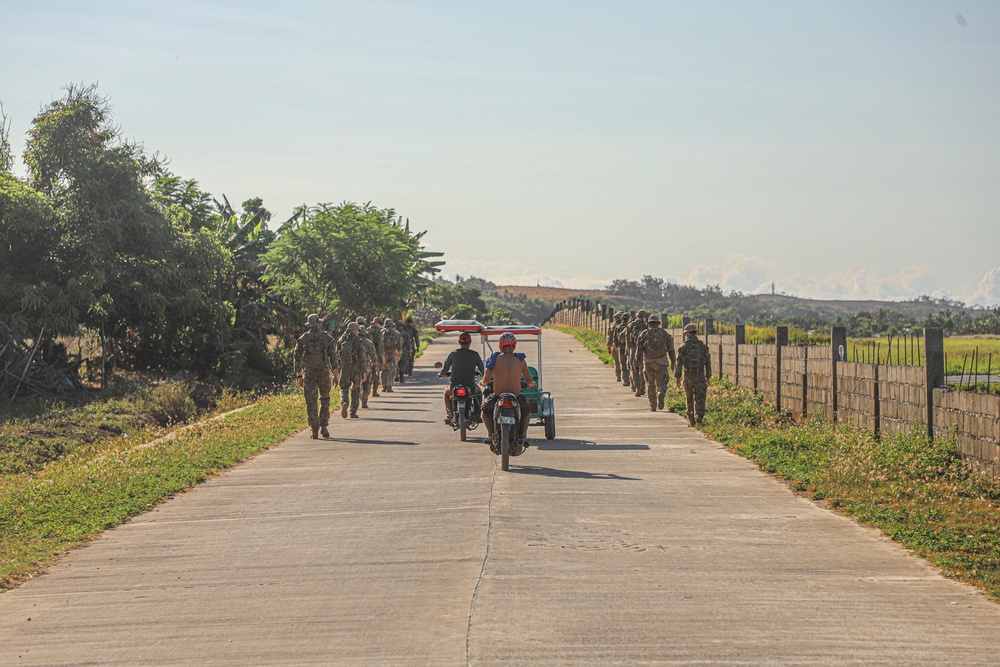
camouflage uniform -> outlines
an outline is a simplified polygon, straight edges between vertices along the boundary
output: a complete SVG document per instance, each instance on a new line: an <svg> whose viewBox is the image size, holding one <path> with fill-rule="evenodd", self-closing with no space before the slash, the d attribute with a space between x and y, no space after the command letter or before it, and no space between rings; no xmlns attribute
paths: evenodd
<svg viewBox="0 0 1000 667"><path fill-rule="evenodd" d="M416 326L413 318L409 317L406 321L405 329L409 333L411 338L412 354L409 359L408 366L406 370L406 376L412 376L415 357L419 351L420 345L420 334L419 330Z"/></svg>
<svg viewBox="0 0 1000 667"><path fill-rule="evenodd" d="M632 385L630 379L631 375L629 370L627 358L627 328L630 321L628 314L624 314L621 322L616 331L616 342L617 342L622 373L622 384L627 387Z"/></svg>
<svg viewBox="0 0 1000 667"><path fill-rule="evenodd" d="M340 386L342 407L341 416L346 419L349 410L351 418L357 418L357 412L359 405L363 374L366 372L367 352L358 332L360 328L356 322L351 322L339 342L340 346L339 356L341 373L340 378Z"/></svg>
<svg viewBox="0 0 1000 667"><path fill-rule="evenodd" d="M636 350L638 335L647 328L646 321L648 313L644 310L639 310L635 319L627 326L628 366L631 376L632 386L635 390L635 394L637 397L645 395L646 390L646 385L641 366L637 363L636 356Z"/></svg>
<svg viewBox="0 0 1000 667"><path fill-rule="evenodd" d="M383 320L379 317L375 317L368 330L372 338L372 341L376 349L376 366L374 378L371 388L372 396L378 397L379 380L384 359Z"/></svg>
<svg viewBox="0 0 1000 667"><path fill-rule="evenodd" d="M641 364L648 388L648 396L651 411L663 410L670 370L676 367L676 359L673 341L673 337L659 326L661 320L656 316L651 316L648 321L648 328L640 333L637 340L637 363Z"/></svg>
<svg viewBox="0 0 1000 667"><path fill-rule="evenodd" d="M405 326L401 326L397 331L401 340L400 358L397 370L397 374L396 378L398 382L403 383L407 369L411 367L413 362L413 355L412 338Z"/></svg>
<svg viewBox="0 0 1000 667"><path fill-rule="evenodd" d="M677 354L677 362L675 370L675 378L679 380L683 371L684 386L686 398L687 414L690 425L701 424L705 413L705 403L707 392L707 382L711 375L711 362L710 351L707 345L697 338L695 325L689 324L684 328L685 334L691 333L679 348Z"/></svg>
<svg viewBox="0 0 1000 667"><path fill-rule="evenodd" d="M385 362L382 369L381 378L383 391L388 392L393 392L393 382L396 376L399 356L402 348L402 340L400 335L394 328L392 320L386 320L383 332L383 341L385 357Z"/></svg>
<svg viewBox="0 0 1000 667"><path fill-rule="evenodd" d="M617 337L617 330L621 323L622 317L621 311L614 314L614 321L609 327L607 337L607 350L612 356L614 363L616 381L620 382L622 378L620 357L618 352Z"/></svg>
<svg viewBox="0 0 1000 667"><path fill-rule="evenodd" d="M295 375L303 374L303 392L306 405L307 415L313 438L317 438L321 428L324 436L328 437L330 393L332 384L330 373L339 369L339 363L336 343L331 336L320 330L318 315L309 315L308 321L310 329L297 339L293 354L293 365Z"/></svg>
<svg viewBox="0 0 1000 667"><path fill-rule="evenodd" d="M371 335L367 329L360 329L359 335L367 353L365 368L367 372L361 386L361 408L368 408L368 399L371 394L371 390L373 378L377 378L379 365L377 355L377 351L371 338Z"/></svg>

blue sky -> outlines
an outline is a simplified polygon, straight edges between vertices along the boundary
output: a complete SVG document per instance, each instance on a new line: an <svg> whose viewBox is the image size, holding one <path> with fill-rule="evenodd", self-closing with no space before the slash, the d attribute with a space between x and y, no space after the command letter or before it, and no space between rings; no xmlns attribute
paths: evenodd
<svg viewBox="0 0 1000 667"><path fill-rule="evenodd" d="M927 294L1000 304L1000 2L847 1L811 2L292 2L3 2L0 41L14 64L0 70L0 95L18 153L32 117L69 83L98 83L125 135L170 159L172 171L236 202L259 195L280 220L297 204L351 200L394 208L427 234L428 248L446 252L448 273L473 274L508 283L596 287L645 274L745 291L770 289L819 298L906 298Z"/></svg>

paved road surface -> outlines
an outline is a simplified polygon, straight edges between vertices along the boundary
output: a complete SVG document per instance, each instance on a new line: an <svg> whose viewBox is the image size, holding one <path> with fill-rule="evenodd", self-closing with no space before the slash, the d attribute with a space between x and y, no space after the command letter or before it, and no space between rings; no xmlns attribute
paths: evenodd
<svg viewBox="0 0 1000 667"><path fill-rule="evenodd" d="M334 420L332 440L314 442L302 433L252 461L161 506L63 559L48 574L0 596L0 665L596 665L623 664L704 665L1000 665L1000 605L951 580L868 529L795 496L779 483L685 426L678 416L653 412L614 383L612 373L567 335L546 332L546 384L557 396L558 439L539 442L503 474L485 445L462 442L441 424L440 385L429 366L455 345L454 336L438 340L421 361L413 381L374 401L364 420Z"/></svg>

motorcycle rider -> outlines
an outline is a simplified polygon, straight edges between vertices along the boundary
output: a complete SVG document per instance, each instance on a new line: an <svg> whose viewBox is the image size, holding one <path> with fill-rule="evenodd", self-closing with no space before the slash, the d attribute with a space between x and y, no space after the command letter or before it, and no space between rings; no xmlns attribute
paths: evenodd
<svg viewBox="0 0 1000 667"><path fill-rule="evenodd" d="M445 423L451 425L455 416L452 412L452 391L455 386L463 386L470 387L474 393L474 399L478 405L481 400L482 390L476 383L476 374L483 375L485 370L483 361L478 351L471 349L472 337L468 332L462 332L459 336L459 343L460 347L450 353L439 373L439 377L446 377L450 371L451 379L444 392L445 416Z"/></svg>
<svg viewBox="0 0 1000 667"><path fill-rule="evenodd" d="M485 387L493 380L493 392L484 402L482 413L483 420L486 425L490 444L493 449L492 439L494 428L494 408L501 394L510 393L517 397L521 413L521 423L519 427L520 439L526 447L530 442L527 437L527 430L530 423L530 407L526 398L521 393L521 381L523 377L528 388L536 387L525 360L515 354L516 338L511 332L504 332L499 339L500 355L496 357L493 367L487 368L480 385Z"/></svg>

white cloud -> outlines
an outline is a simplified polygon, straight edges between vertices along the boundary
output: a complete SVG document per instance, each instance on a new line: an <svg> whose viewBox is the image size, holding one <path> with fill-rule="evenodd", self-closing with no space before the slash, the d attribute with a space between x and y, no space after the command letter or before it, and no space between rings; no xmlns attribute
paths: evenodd
<svg viewBox="0 0 1000 667"><path fill-rule="evenodd" d="M726 253L722 264L699 264L694 266L686 276L675 281L682 284L700 287L707 285L719 285L723 290L758 291L763 284L770 290L771 277L774 273L774 263L758 257L736 253Z"/></svg>
<svg viewBox="0 0 1000 667"><path fill-rule="evenodd" d="M989 306L993 306L1000 305L1000 266L990 270L983 276L976 289L969 299L970 303Z"/></svg>

